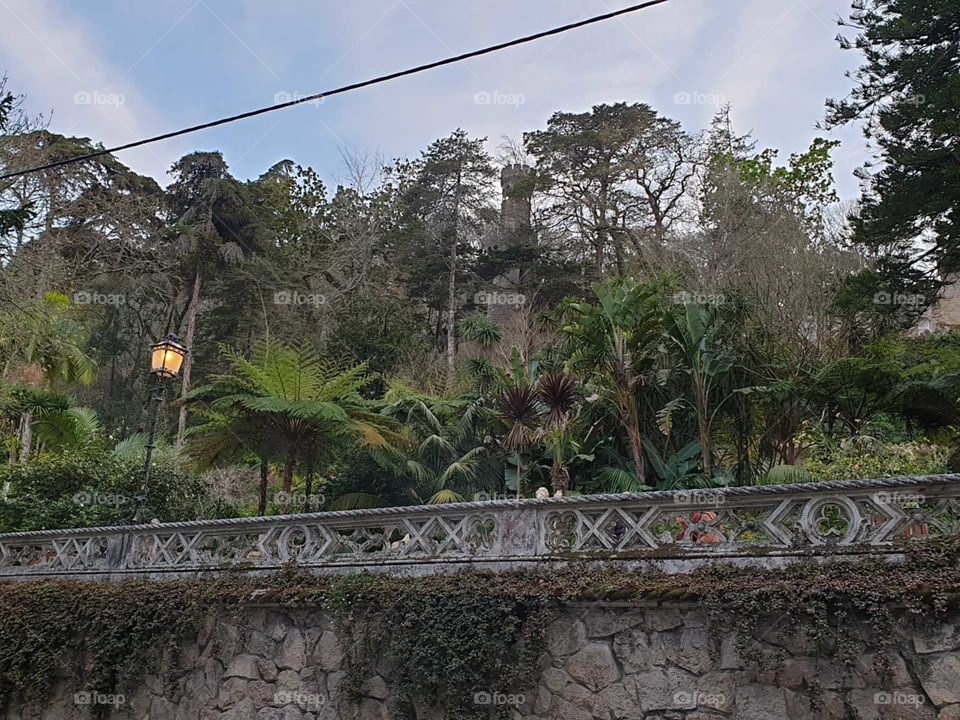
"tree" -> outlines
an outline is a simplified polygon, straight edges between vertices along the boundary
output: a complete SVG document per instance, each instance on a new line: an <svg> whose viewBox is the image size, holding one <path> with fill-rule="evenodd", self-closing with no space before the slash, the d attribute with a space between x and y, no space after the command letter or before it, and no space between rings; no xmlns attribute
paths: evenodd
<svg viewBox="0 0 960 720"><path fill-rule="evenodd" d="M569 301L564 309L564 322L561 331L568 341L571 367L584 373L591 381L597 392L609 397L628 440L637 482L644 483L643 437L638 396L654 367L657 345L660 339L662 312L659 299L662 288L652 285L643 285L628 277L613 280L605 284L597 283L593 285L597 303Z"/></svg>
<svg viewBox="0 0 960 720"><path fill-rule="evenodd" d="M938 285L960 269L960 176L957 172L957 149L960 144L960 97L955 79L960 75L960 5L954 0L855 0L849 21L840 24L854 33L838 37L842 48L863 53L865 62L852 77L856 84L847 99L828 101L827 125L832 127L863 119L865 133L881 152L879 167L867 166L862 173L866 190L854 228L854 240L879 255L871 290L926 297L931 303L930 283Z"/></svg>
<svg viewBox="0 0 960 720"><path fill-rule="evenodd" d="M718 340L720 317L717 305L705 305L688 302L682 305L682 311L666 313L666 335L679 358L682 370L689 378L689 385L697 421L704 474L709 479L713 473L713 452L712 431L715 418L729 396L718 398L717 394L722 388L727 375L733 364L733 355L724 350Z"/></svg>
<svg viewBox="0 0 960 720"><path fill-rule="evenodd" d="M181 259L186 298L186 327L184 340L187 347L193 350L203 279L217 274L226 266L238 264L248 255L262 250L264 239L264 227L254 209L249 189L231 176L220 152L195 152L183 157L172 166L171 173L176 180L167 189L168 209L175 222L170 231ZM181 374L182 398L186 399L189 393L195 353L191 352L184 360ZM177 448L182 446L187 417L186 403L180 409L177 436ZM230 308L242 306L235 297Z"/></svg>
<svg viewBox="0 0 960 720"><path fill-rule="evenodd" d="M838 334L834 300L841 279L861 266L859 258L844 246L844 239L827 235L824 220L827 207L836 200L830 153L837 144L817 137L805 152L792 154L785 164L778 165L775 150L757 151L752 137L736 135L730 123L728 107L713 119L701 194L699 230L688 237L683 253L689 262L688 278L696 291L715 295L713 300L723 301L735 294L746 295L759 330L777 344L789 348L792 358L828 356L834 349L831 344Z"/></svg>
<svg viewBox="0 0 960 720"><path fill-rule="evenodd" d="M0 243L10 234L17 233L20 237L26 224L35 215L32 203L13 197L12 200L7 198L9 187L12 183L4 181L4 186L0 186ZM19 109L23 98L6 89L7 77L0 75L0 138L17 135L24 132L31 124ZM6 162L0 162L0 168L8 167Z"/></svg>
<svg viewBox="0 0 960 720"><path fill-rule="evenodd" d="M544 444L551 457L551 483L555 491L562 495L570 488L570 473L567 464L567 455L577 444L575 440L574 428L577 412L577 382L570 376L555 372L545 374L539 378L537 385L537 397L547 409L547 416L543 419L541 430Z"/></svg>
<svg viewBox="0 0 960 720"><path fill-rule="evenodd" d="M409 395L396 399L383 410L384 414L402 421L404 426L403 434L413 448L413 452L404 452L402 446L373 451L374 458L395 476L409 480L414 500L419 503L442 503L469 500L473 491L496 491L499 466L484 443L486 416L481 400L464 405L461 401L452 404L417 395ZM336 506L345 508L350 498L341 498Z"/></svg>
<svg viewBox="0 0 960 720"><path fill-rule="evenodd" d="M641 255L646 249L662 247L673 222L683 214L697 167L697 143L676 122L660 116L647 104L596 105L587 113L556 112L548 121L547 129L523 134L525 149L536 159L540 185L553 202L551 213L565 230L579 238L592 255L594 277L600 278L611 253L619 275L625 272L628 251Z"/></svg>
<svg viewBox="0 0 960 720"><path fill-rule="evenodd" d="M308 347L295 348L276 342L265 341L259 344L249 360L224 346L221 351L232 372L214 376L211 383L194 389L187 399L206 401L210 409L221 414L191 433L200 440L223 442L226 435L228 444L258 435L265 439L264 447L273 447L283 461L283 490L286 495L285 510L289 510L294 474L299 464L305 462L312 467L321 453L330 459L341 449L356 443L377 447L384 446L395 436L392 423L358 395L358 391L371 381L364 364L345 368L325 361Z"/></svg>
<svg viewBox="0 0 960 720"><path fill-rule="evenodd" d="M74 384L89 384L95 376L95 365L85 351L87 337L85 328L74 319L67 298L61 294L47 293L42 301L36 301L13 312L7 311L0 313L0 360L3 380L28 388L56 387ZM46 408L47 400L34 401L36 394L29 394L20 405L20 437L19 460L24 463L29 459L33 442L34 410Z"/></svg>
<svg viewBox="0 0 960 720"><path fill-rule="evenodd" d="M449 136L431 144L418 160L416 179L407 192L406 205L420 231L421 242L429 239L433 252L446 257L445 351L448 389L453 387L456 344L456 321L459 304L458 293L458 274L463 274L462 263L464 252L479 239L485 222L489 221L491 212L489 181L496 175L491 160L483 146L485 138L470 140L465 131L458 129ZM416 251L422 259L423 249L422 244Z"/></svg>

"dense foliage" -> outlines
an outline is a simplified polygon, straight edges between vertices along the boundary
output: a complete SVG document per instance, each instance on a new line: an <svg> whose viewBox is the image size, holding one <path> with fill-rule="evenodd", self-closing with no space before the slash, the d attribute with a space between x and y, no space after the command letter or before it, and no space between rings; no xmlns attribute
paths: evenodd
<svg viewBox="0 0 960 720"><path fill-rule="evenodd" d="M328 189L317 170L285 160L250 181L235 178L219 151L192 152L174 163L165 189L109 155L0 183L0 457L7 462L0 511L6 530L122 521L125 512L69 501L80 491L131 507L155 404L147 401L147 345L173 331L191 348L178 378L168 383L147 515L158 519L359 507L534 494L540 486L561 493L720 486L879 475L933 473L960 469L960 337L949 316L929 310L957 269L956 205L960 184L950 146L956 135L956 1L856 0L851 21L865 62L850 98L830 104L830 123L843 123L873 113L867 127L884 157L858 207L838 203L831 170L836 141L820 138L785 160L734 129L727 107L704 130L687 128L644 103L612 102L581 112L560 111L492 156L488 143L459 129L429 145L418 158L391 162L345 153L348 182ZM16 170L94 149L95 141L53 134L4 84L0 85L0 170Z"/></svg>

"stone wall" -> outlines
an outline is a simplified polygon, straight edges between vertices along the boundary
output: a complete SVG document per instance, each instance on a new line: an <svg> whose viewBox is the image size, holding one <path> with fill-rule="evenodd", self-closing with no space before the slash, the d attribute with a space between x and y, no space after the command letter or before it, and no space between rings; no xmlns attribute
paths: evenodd
<svg viewBox="0 0 960 720"><path fill-rule="evenodd" d="M564 720L776 720L906 718L960 720L960 615L927 630L910 630L905 622L889 645L885 670L876 656L862 654L853 669L830 657L818 657L813 644L773 617L757 625L755 636L740 644L734 631L710 625L702 611L691 605L660 604L620 606L596 603L569 607L547 630L547 651L541 661L538 684L522 695L509 695L494 688L479 693L470 701L487 707L492 718L498 705L506 705L513 718ZM157 720L382 720L391 718L391 659L383 657L363 684L361 700L348 699L339 689L343 678L343 655L336 629L324 614L304 610L292 611L263 607L232 620L210 618L199 636L174 655L166 655L128 697L78 695L63 677L45 705L15 703L6 716L12 720L87 720L98 707L108 720L131 718ZM421 710L418 717L441 720L441 710Z"/></svg>

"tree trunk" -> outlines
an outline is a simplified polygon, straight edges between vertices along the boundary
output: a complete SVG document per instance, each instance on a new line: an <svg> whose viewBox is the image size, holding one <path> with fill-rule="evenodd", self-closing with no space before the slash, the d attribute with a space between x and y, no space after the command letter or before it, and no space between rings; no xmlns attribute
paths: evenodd
<svg viewBox="0 0 960 720"><path fill-rule="evenodd" d="M568 469L560 462L555 459L551 473L551 483L556 494L563 496L569 490L570 480L570 475Z"/></svg>
<svg viewBox="0 0 960 720"><path fill-rule="evenodd" d="M642 450L642 443L640 431L636 426L626 427L631 451L631 455L634 463L636 475L640 483L645 484L644 474L645 472Z"/></svg>
<svg viewBox="0 0 960 720"><path fill-rule="evenodd" d="M448 392L453 390L454 380L456 341L455 329L456 313L456 276L458 261L459 219L462 178L462 167L458 169L454 198L450 260L450 271L448 285L447 333L446 353L447 367L447 374L446 383Z"/></svg>
<svg viewBox="0 0 960 720"><path fill-rule="evenodd" d="M456 309L456 281L457 259L457 240L453 238L450 260L451 264L448 285L447 333L446 346L447 376L446 380L447 390L452 390L454 385L455 359L455 331Z"/></svg>
<svg viewBox="0 0 960 720"><path fill-rule="evenodd" d="M312 452L307 461L305 486L304 511L306 513L311 512L312 496L311 498L314 472L314 460Z"/></svg>
<svg viewBox="0 0 960 720"><path fill-rule="evenodd" d="M193 345L199 301L201 278L199 271L196 272L189 308L187 315L187 326L185 340L185 344L189 352L183 359L182 378L181 405L179 411L178 429L177 433L176 446L177 456L182 451L187 419L187 408L185 400L190 388L193 351Z"/></svg>
<svg viewBox="0 0 960 720"><path fill-rule="evenodd" d="M521 486L522 464L521 464L519 452L517 454L518 459L517 464L516 475L517 493L517 497L518 501L522 497L521 490Z"/></svg>
<svg viewBox="0 0 960 720"><path fill-rule="evenodd" d="M627 435L638 481L643 484L645 471L643 456L642 437L639 425L639 419L635 400L631 397L621 397L621 422Z"/></svg>
<svg viewBox="0 0 960 720"><path fill-rule="evenodd" d="M259 490L258 513L261 517L265 515L267 502L268 474L268 464L265 459L261 458L260 461L260 479Z"/></svg>
<svg viewBox="0 0 960 720"><path fill-rule="evenodd" d="M20 454L19 461L23 463L27 462L30 457L32 442L32 411L27 411L21 414L20 427L20 435L21 439L20 446Z"/></svg>
<svg viewBox="0 0 960 720"><path fill-rule="evenodd" d="M293 478L296 462L296 455L295 451L291 450L284 465L283 478L283 490L284 494L283 513L287 515L290 511L292 500L292 486Z"/></svg>

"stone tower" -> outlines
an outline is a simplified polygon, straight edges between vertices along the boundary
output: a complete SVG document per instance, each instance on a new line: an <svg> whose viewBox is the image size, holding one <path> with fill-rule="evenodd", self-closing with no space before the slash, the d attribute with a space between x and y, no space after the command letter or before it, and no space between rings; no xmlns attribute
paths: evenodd
<svg viewBox="0 0 960 720"><path fill-rule="evenodd" d="M499 221L496 227L483 238L483 249L491 252L494 257L511 257L515 252L534 247L536 243L531 221L531 203L534 180L533 168L522 164L508 164L501 169L502 198ZM532 270L519 260L516 265L505 267L493 280L485 298L488 315L499 322L507 320L525 301L524 290L531 288Z"/></svg>

